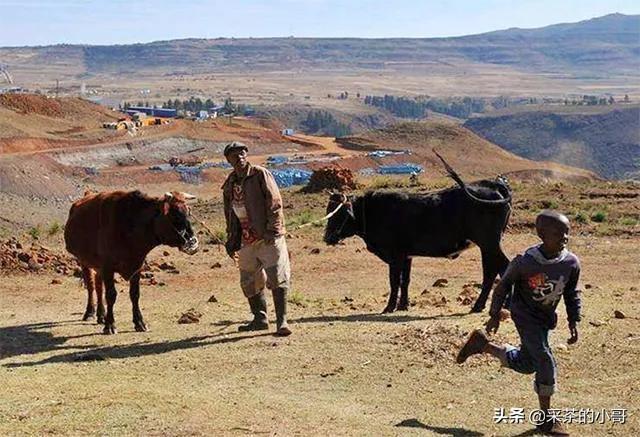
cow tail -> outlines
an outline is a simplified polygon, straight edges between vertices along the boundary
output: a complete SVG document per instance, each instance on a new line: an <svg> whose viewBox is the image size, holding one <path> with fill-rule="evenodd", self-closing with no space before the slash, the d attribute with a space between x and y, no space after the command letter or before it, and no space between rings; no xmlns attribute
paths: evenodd
<svg viewBox="0 0 640 437"><path fill-rule="evenodd" d="M467 189L466 185L460 176L455 171L444 159L440 154L433 149L433 151L436 155L442 162L450 177L456 181L460 186L462 188L466 191L467 191Z"/></svg>
<svg viewBox="0 0 640 437"><path fill-rule="evenodd" d="M506 204L510 204L512 198L510 193L505 199L495 200L483 199L476 196L470 191L462 179L449 164L445 161L443 157L433 149L432 149L435 154L442 162L450 177L456 181L460 186L469 198L477 202L484 204L502 205Z"/></svg>

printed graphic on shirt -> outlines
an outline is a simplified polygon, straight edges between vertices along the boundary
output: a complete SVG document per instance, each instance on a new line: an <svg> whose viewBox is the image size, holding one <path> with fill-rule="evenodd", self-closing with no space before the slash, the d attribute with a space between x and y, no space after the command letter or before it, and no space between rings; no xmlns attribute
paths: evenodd
<svg viewBox="0 0 640 437"><path fill-rule="evenodd" d="M258 240L258 238L254 231L250 228L249 219L246 209L244 192L240 184L234 184L233 187L232 208L235 214L238 218L240 222L242 231L242 241L244 245L253 243Z"/></svg>
<svg viewBox="0 0 640 437"><path fill-rule="evenodd" d="M533 296L531 297L536 301L544 305L554 305L559 300L563 293L567 282L563 275L557 280L550 280L545 273L537 273L537 274L530 276L527 280L529 287L532 291Z"/></svg>

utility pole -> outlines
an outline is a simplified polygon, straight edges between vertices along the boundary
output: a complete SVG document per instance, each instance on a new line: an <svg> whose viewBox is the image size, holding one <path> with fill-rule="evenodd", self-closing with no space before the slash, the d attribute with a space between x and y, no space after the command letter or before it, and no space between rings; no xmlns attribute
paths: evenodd
<svg viewBox="0 0 640 437"><path fill-rule="evenodd" d="M56 99L58 98L59 92L59 81L60 80L56 79Z"/></svg>

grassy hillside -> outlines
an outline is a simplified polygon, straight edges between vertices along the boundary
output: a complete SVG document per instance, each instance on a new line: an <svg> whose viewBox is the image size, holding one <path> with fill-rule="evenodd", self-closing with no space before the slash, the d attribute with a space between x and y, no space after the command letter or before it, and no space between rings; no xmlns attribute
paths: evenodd
<svg viewBox="0 0 640 437"><path fill-rule="evenodd" d="M479 117L468 120L464 126L492 142L518 155L535 160L549 160L573 166L592 170L607 178L640 178L640 107L631 107L624 109L615 109L611 111L592 114L543 111L535 112L526 112L490 117Z"/></svg>

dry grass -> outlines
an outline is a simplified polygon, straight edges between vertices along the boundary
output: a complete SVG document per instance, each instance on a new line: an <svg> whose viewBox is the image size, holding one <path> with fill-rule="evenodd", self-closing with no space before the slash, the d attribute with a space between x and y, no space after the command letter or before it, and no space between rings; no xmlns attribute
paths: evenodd
<svg viewBox="0 0 640 437"><path fill-rule="evenodd" d="M217 245L192 257L174 252L163 258L161 248L152 252L150 259L168 258L176 264L181 274L156 273L166 287L142 286L142 309L152 331L145 333L134 333L127 292L120 293L115 314L120 334L104 337L99 326L79 321L86 297L75 279L63 278L63 285L50 285L52 275L2 277L0 315L0 378L3 388L0 400L0 435L257 435L514 435L531 429L525 424L493 424L493 410L499 406L533 408L536 404L530 376L518 375L485 358L473 359L463 367L455 364L452 356L469 331L482 325L487 315L468 315L469 307L456 301L464 286L480 280L479 252L473 248L456 260L416 259L414 266L410 311L379 316L386 301L387 273L384 264L366 251L360 239L349 239L344 246L326 247L321 241L322 228L312 227L297 231L289 239L294 273L291 312L293 335L285 339L237 332L237 325L248 317L246 304L239 289L237 270ZM573 425L574 435L639 435L640 427L637 417L640 344L636 322L640 314L638 237L603 237L575 236L570 245L582 260L584 292L584 320L580 328L581 342L562 351L558 347L568 339L563 306L559 306L560 322L551 339L559 364L560 392L553 401L560 408L627 408L631 414L627 425ZM528 229L520 228L505 237L506 252L511 257L537 240ZM324 196L287 193L284 197L299 211L306 207L311 215L323 210ZM176 320L191 307L204 314L199 324L179 325ZM210 226L216 226L217 203L203 203L198 207ZM502 326L498 339L518 342L512 322ZM449 280L447 288L435 289L430 285L441 276ZM48 239L50 245L60 248L59 234ZM627 315L626 320L612 317L616 308ZM213 262L221 262L223 268L211 269ZM219 303L206 303L214 293ZM105 360L78 361L91 356ZM589 323L598 320L606 323L597 327Z"/></svg>

